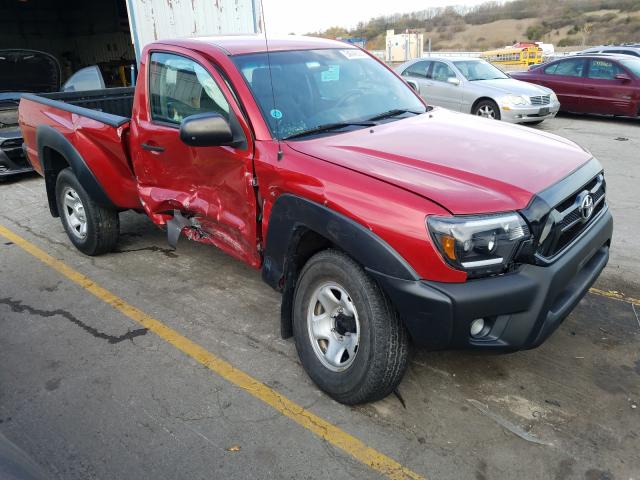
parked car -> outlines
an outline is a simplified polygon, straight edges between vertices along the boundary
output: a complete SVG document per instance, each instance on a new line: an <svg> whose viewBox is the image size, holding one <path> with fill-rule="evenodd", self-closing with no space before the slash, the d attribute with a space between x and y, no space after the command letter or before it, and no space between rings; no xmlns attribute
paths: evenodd
<svg viewBox="0 0 640 480"><path fill-rule="evenodd" d="M592 54L606 53L607 54L617 54L628 55L636 57L640 57L640 47L631 45L626 46L606 46L594 47L583 50L578 53L582 55L585 54L589 55Z"/></svg>
<svg viewBox="0 0 640 480"><path fill-rule="evenodd" d="M558 100L551 89L516 80L488 62L477 58L444 58L430 57L411 61L399 66L396 70L429 104L441 106L453 110L493 119L516 123L539 124L544 120L555 116L560 107Z"/></svg>
<svg viewBox="0 0 640 480"><path fill-rule="evenodd" d="M50 54L38 51L21 49L0 50L0 180L18 174L29 172L33 170L23 149L23 140L18 124L18 107L21 96L25 93L42 93L62 91L80 91L105 88L105 84L99 68L95 66L86 67L77 71L61 86L60 67L58 61Z"/></svg>
<svg viewBox="0 0 640 480"><path fill-rule="evenodd" d="M0 50L0 179L32 170L22 149L22 139L18 124L18 105L21 94L25 92L53 92L60 89L60 66L54 57L46 53L38 51L21 49Z"/></svg>
<svg viewBox="0 0 640 480"><path fill-rule="evenodd" d="M576 55L544 64L525 72L511 74L516 78L551 88L556 92L561 104L561 110L569 112L601 114L635 117L640 115L640 59L624 55Z"/></svg>
<svg viewBox="0 0 640 480"><path fill-rule="evenodd" d="M216 246L261 271L264 281L283 294L280 325L283 337L293 336L303 366L319 387L341 403L353 404L383 398L395 389L407 368L409 342L419 347L514 351L539 346L575 307L607 263L613 225L605 197L605 179L601 164L589 153L567 139L430 106L379 60L354 46L335 41L292 36L269 40L270 51L259 36L233 36L156 42L144 48L136 88L89 92L82 99L77 92L22 96L20 120L29 159L43 177L52 216L59 216L70 240L82 252L92 256L114 250L119 236L119 212L130 209L146 213L153 222L166 228L169 245L175 246L179 236Z"/></svg>

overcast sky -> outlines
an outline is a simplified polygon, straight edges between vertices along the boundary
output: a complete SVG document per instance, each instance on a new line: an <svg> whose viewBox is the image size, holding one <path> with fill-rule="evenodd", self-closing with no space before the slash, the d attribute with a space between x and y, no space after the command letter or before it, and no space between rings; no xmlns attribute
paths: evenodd
<svg viewBox="0 0 640 480"><path fill-rule="evenodd" d="M471 6L480 4L487 0L320 0L262 0L265 13L267 30L270 35L294 33L301 34L323 30L332 26L341 26L351 28L361 21L365 21L378 16L396 13L406 13L436 7L451 5L464 5Z"/></svg>

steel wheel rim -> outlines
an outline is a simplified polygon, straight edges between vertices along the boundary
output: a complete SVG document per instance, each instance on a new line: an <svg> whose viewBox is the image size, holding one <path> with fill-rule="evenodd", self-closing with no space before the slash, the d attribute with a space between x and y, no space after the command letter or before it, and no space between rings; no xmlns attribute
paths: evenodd
<svg viewBox="0 0 640 480"><path fill-rule="evenodd" d="M87 234L87 220L84 206L77 192L72 187L65 187L62 194L64 215L72 233L75 237L81 240L86 238Z"/></svg>
<svg viewBox="0 0 640 480"><path fill-rule="evenodd" d="M357 355L360 335L360 326L357 311L350 295L342 286L334 282L325 282L315 289L311 297L308 308L307 317L308 334L314 353L323 366L332 371L339 372L346 370L353 364ZM349 324L349 328L345 329L345 324Z"/></svg>
<svg viewBox="0 0 640 480"><path fill-rule="evenodd" d="M484 105L477 109L477 115L486 118L495 119L495 112L493 108L488 105Z"/></svg>

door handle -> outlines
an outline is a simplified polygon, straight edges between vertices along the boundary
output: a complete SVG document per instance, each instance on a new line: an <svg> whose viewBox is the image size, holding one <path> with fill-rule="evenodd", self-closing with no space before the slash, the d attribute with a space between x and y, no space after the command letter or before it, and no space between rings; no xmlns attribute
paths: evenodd
<svg viewBox="0 0 640 480"><path fill-rule="evenodd" d="M146 144L148 143L142 143L141 146L143 149L152 152L163 152L165 151L164 147L156 145Z"/></svg>

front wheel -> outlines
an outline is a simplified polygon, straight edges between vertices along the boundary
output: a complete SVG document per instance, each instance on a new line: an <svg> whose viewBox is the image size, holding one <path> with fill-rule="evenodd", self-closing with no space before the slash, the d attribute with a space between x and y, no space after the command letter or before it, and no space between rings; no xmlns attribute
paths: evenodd
<svg viewBox="0 0 640 480"><path fill-rule="evenodd" d="M498 105L492 100L486 99L488 100L483 100L477 103L473 109L472 114L478 116L491 119L500 120L500 111Z"/></svg>
<svg viewBox="0 0 640 480"><path fill-rule="evenodd" d="M66 168L60 172L56 182L56 197L58 210L64 228L69 238L76 248L87 255L94 256L112 251L116 246L119 236L119 218L118 211L100 206L93 201L82 186L70 168Z"/></svg>
<svg viewBox="0 0 640 480"><path fill-rule="evenodd" d="M315 255L306 263L299 277L294 296L294 319L293 326L296 345L302 365L315 383L332 398L344 404L356 404L382 399L392 392L400 382L406 369L408 358L408 334L399 317L382 291L360 266L344 253L334 250L326 250Z"/></svg>

